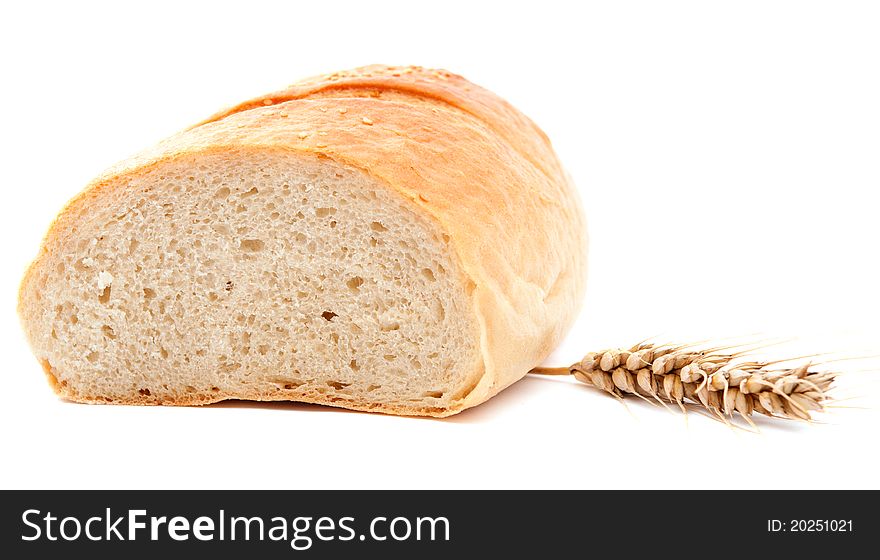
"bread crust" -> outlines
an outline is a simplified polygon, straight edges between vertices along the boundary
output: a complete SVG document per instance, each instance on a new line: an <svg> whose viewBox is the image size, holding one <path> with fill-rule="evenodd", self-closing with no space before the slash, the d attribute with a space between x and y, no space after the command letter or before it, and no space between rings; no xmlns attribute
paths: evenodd
<svg viewBox="0 0 880 560"><path fill-rule="evenodd" d="M59 241L59 236L82 220L92 202L111 194L121 176L142 172L167 160L214 150L232 151L245 158L250 150L279 149L325 157L363 171L410 201L445 232L472 287L473 308L478 323L482 361L471 374L471 389L445 409L421 406L403 407L377 403L342 400L339 395L271 394L246 395L254 400L291 400L363 410L410 415L447 416L483 402L523 376L546 357L565 335L580 307L585 280L587 236L580 201L546 137L536 125L499 97L449 72L411 67L372 66L305 80L279 92L253 99L217 114L103 173L65 207L50 227L39 254L25 275L19 297L20 314L38 263ZM171 402L135 397L123 404L205 404L243 396L219 394L184 396ZM55 390L69 399L86 402L105 402L101 396L76 395L56 381Z"/></svg>

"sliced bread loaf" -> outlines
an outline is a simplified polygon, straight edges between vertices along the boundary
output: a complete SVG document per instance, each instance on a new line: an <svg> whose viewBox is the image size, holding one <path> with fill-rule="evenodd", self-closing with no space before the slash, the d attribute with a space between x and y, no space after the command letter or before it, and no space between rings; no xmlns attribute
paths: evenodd
<svg viewBox="0 0 880 560"><path fill-rule="evenodd" d="M19 311L26 334L55 391L66 398L80 402L191 405L234 399L301 401L400 414L446 416L482 402L523 376L555 347L574 318L583 291L586 236L579 202L546 137L534 124L498 97L446 71L375 66L308 80L223 112L108 170L69 203L53 223L21 286Z"/></svg>

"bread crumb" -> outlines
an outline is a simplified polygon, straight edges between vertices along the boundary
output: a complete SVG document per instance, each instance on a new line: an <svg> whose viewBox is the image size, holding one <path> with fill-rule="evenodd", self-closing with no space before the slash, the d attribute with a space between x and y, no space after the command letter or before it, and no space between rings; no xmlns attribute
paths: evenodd
<svg viewBox="0 0 880 560"><path fill-rule="evenodd" d="M98 275L97 281L98 289L103 290L112 284L114 277L109 273L105 271L101 271Z"/></svg>

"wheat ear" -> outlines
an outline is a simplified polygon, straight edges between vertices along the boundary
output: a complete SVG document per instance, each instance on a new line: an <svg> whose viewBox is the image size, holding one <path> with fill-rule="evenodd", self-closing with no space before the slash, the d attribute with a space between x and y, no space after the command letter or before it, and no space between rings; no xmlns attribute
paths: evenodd
<svg viewBox="0 0 880 560"><path fill-rule="evenodd" d="M836 372L814 371L815 364L808 362L796 367L780 367L786 363L811 357L771 361L749 359L747 350L733 352L734 347L722 347L699 350L692 346L640 343L628 349L613 349L589 353L580 361L567 368L535 368L530 373L553 375L571 374L577 379L619 398L630 394L664 403L675 403L685 411L685 404L692 403L709 411L723 421L737 413L751 423L751 415L757 412L767 416L810 421L812 412L824 410L828 392L837 376Z"/></svg>

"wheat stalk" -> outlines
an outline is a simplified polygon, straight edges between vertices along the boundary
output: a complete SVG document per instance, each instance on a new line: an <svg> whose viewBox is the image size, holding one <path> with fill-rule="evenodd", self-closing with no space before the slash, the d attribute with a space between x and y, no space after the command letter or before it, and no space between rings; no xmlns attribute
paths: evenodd
<svg viewBox="0 0 880 560"><path fill-rule="evenodd" d="M580 361L567 368L535 368L530 373L550 375L573 375L578 380L620 398L631 395L661 403L676 403L684 412L686 403L700 406L725 422L737 412L752 425L751 414L758 413L773 417L810 421L812 412L824 410L828 392L838 374L834 372L813 370L817 364L808 361L796 367L781 367L786 363L811 359L815 356L763 362L749 357L750 349L734 351L737 347L721 347L701 349L696 346L654 344L645 342L626 349L613 349L589 353Z"/></svg>

